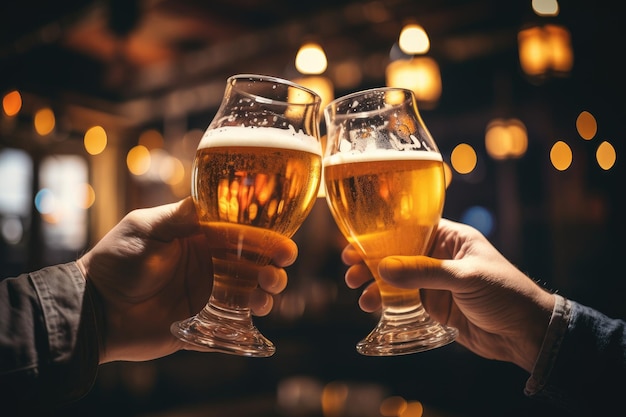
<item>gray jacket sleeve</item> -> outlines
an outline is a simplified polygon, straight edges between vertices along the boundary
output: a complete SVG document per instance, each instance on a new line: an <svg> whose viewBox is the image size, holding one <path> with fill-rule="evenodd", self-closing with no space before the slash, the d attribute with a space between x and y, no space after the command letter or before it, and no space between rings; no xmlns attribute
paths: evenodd
<svg viewBox="0 0 626 417"><path fill-rule="evenodd" d="M83 277L75 262L45 268L15 277L5 278L0 283L0 393L3 409L11 409L15 415L31 415L36 412L54 409L83 397L91 388L95 379L98 365L99 346L93 297L95 295Z"/></svg>

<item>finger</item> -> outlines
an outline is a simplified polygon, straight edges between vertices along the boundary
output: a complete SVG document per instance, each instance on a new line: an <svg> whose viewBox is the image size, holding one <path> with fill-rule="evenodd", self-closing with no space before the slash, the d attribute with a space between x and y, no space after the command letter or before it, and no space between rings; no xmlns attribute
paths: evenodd
<svg viewBox="0 0 626 417"><path fill-rule="evenodd" d="M293 264L297 258L298 252L298 248L296 244L293 240L285 238L279 241L276 246L272 250L272 255L271 255L273 264L280 267L285 267Z"/></svg>
<svg viewBox="0 0 626 417"><path fill-rule="evenodd" d="M273 297L269 294L257 287L250 295L250 307L254 315L259 316L264 316L268 315L271 311L273 306Z"/></svg>
<svg viewBox="0 0 626 417"><path fill-rule="evenodd" d="M370 271L365 264L357 264L352 266L346 271L344 279L346 283L349 288L354 289L360 287L367 282L372 280L373 276Z"/></svg>
<svg viewBox="0 0 626 417"><path fill-rule="evenodd" d="M414 289L439 289L453 291L459 289L461 282L458 278L458 272L454 266L454 261L437 259L424 256L392 256L383 259L380 263L378 268L382 279L399 288Z"/></svg>
<svg viewBox="0 0 626 417"><path fill-rule="evenodd" d="M377 284L374 282L366 287L359 299L359 306L363 311L368 312L373 312L377 310L382 306L382 302L379 290Z"/></svg>
<svg viewBox="0 0 626 417"><path fill-rule="evenodd" d="M258 275L258 281L261 289L271 294L277 294L281 292L286 288L288 279L286 271L284 269L275 267L270 265L260 268Z"/></svg>
<svg viewBox="0 0 626 417"><path fill-rule="evenodd" d="M358 263L363 262L363 259L356 250L350 243L343 250L341 256L342 261L347 265L353 265Z"/></svg>
<svg viewBox="0 0 626 417"><path fill-rule="evenodd" d="M294 263L298 254L298 248L295 242L288 237L267 229L255 227L249 227L241 228L235 224L223 223L218 222L203 228L211 247L215 250L224 250L231 251L236 248L237 251L252 253L256 254L262 258L269 258L273 264L281 267L288 266Z"/></svg>

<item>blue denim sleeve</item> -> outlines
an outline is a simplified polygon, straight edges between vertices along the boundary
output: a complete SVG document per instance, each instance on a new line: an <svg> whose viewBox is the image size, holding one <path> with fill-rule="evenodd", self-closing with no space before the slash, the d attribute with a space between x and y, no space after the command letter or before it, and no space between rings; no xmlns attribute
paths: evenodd
<svg viewBox="0 0 626 417"><path fill-rule="evenodd" d="M611 318L591 308L557 295L553 314L539 355L532 373L526 384L525 393L530 397L549 402L559 406L573 415L612 415L616 410L623 409L623 398L626 393L626 321Z"/></svg>
<svg viewBox="0 0 626 417"><path fill-rule="evenodd" d="M41 410L48 411L81 398L91 389L97 373L99 348L94 309L90 290L75 262L45 268L16 277L6 278L0 281L0 393L3 412L8 409L13 411L11 415L35 415Z"/></svg>

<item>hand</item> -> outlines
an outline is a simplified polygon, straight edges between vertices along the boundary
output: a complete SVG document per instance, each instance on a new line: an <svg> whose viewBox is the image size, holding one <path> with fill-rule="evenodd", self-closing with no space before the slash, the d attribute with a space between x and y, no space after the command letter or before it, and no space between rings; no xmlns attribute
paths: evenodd
<svg viewBox="0 0 626 417"><path fill-rule="evenodd" d="M455 327L459 330L458 342L473 352L486 358L513 362L530 373L540 349L555 303L554 296L542 288L508 261L480 232L470 226L442 219L438 228L430 256L394 256L385 258L379 265L379 272L384 280L397 287L420 289L424 306L431 316L439 322ZM344 277L349 288L357 288L371 280L372 276L353 247L348 245L342 253L343 262L350 266ZM381 300L376 283L372 281L364 290L359 300L360 307L367 312L373 312L381 306Z"/></svg>
<svg viewBox="0 0 626 417"><path fill-rule="evenodd" d="M192 199L189 197L176 203L151 208L134 210L128 214L92 249L79 259L77 263L87 281L93 285L104 322L100 355L100 363L118 360L139 361L162 357L182 349L197 350L202 349L184 343L171 334L169 328L174 321L182 320L200 311L209 299L212 282L212 265L208 242L199 225ZM273 305L272 295L284 290L287 284L287 275L283 267L293 264L297 255L297 245L287 237L272 252L273 264L259 269L259 286L251 295L251 311L258 316L268 315Z"/></svg>

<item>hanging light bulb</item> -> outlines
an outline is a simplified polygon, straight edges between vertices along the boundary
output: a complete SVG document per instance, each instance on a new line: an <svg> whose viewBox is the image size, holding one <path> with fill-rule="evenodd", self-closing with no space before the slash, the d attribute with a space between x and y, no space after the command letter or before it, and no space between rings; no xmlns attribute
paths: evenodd
<svg viewBox="0 0 626 417"><path fill-rule="evenodd" d="M534 77L551 75L564 75L570 72L573 66L573 53L569 31L565 27L555 24L547 24L542 26L534 26L521 30L518 35L518 43L520 64L524 72L528 75Z"/></svg>
<svg viewBox="0 0 626 417"><path fill-rule="evenodd" d="M322 47L316 43L310 42L302 45L296 55L295 62L296 69L303 74L322 74L327 68L327 59Z"/></svg>
<svg viewBox="0 0 626 417"><path fill-rule="evenodd" d="M309 42L302 45L296 55L295 62L295 68L304 76L294 79L293 81L316 92L321 97L320 116L324 109L334 98L334 87L332 81L328 78L322 75L326 71L328 62L326 55L322 47L318 43ZM318 195L319 199L325 197L325 190L323 185L319 188ZM325 149L326 139L326 134L321 138L322 148Z"/></svg>
<svg viewBox="0 0 626 417"><path fill-rule="evenodd" d="M559 14L559 5L557 0L532 0L531 5L534 12L539 16L555 16Z"/></svg>
<svg viewBox="0 0 626 417"><path fill-rule="evenodd" d="M294 79L293 81L312 90L321 96L322 102L320 108L320 113L324 107L334 99L334 87L332 81L328 78L322 75L326 71L328 63L326 55L323 49L319 44L312 42L307 42L301 46L296 55L295 62L295 68L304 76Z"/></svg>
<svg viewBox="0 0 626 417"><path fill-rule="evenodd" d="M430 42L426 31L419 25L412 23L404 26L399 37L398 46L405 57L391 61L386 68L386 86L405 88L413 91L419 104L426 108L431 108L435 106L441 94L442 86L440 71L438 64L434 59L426 56L417 56L427 53L430 48Z"/></svg>
<svg viewBox="0 0 626 417"><path fill-rule="evenodd" d="M413 91L418 102L427 108L434 106L440 97L442 89L442 85L439 67L436 61L429 57L414 57L410 59L400 59L392 62L387 66L386 73L386 82L388 86L406 88Z"/></svg>
<svg viewBox="0 0 626 417"><path fill-rule="evenodd" d="M430 43L428 35L422 26L415 24L409 24L404 26L399 36L398 45L403 52L408 55L413 55L424 54L428 52L430 47Z"/></svg>

